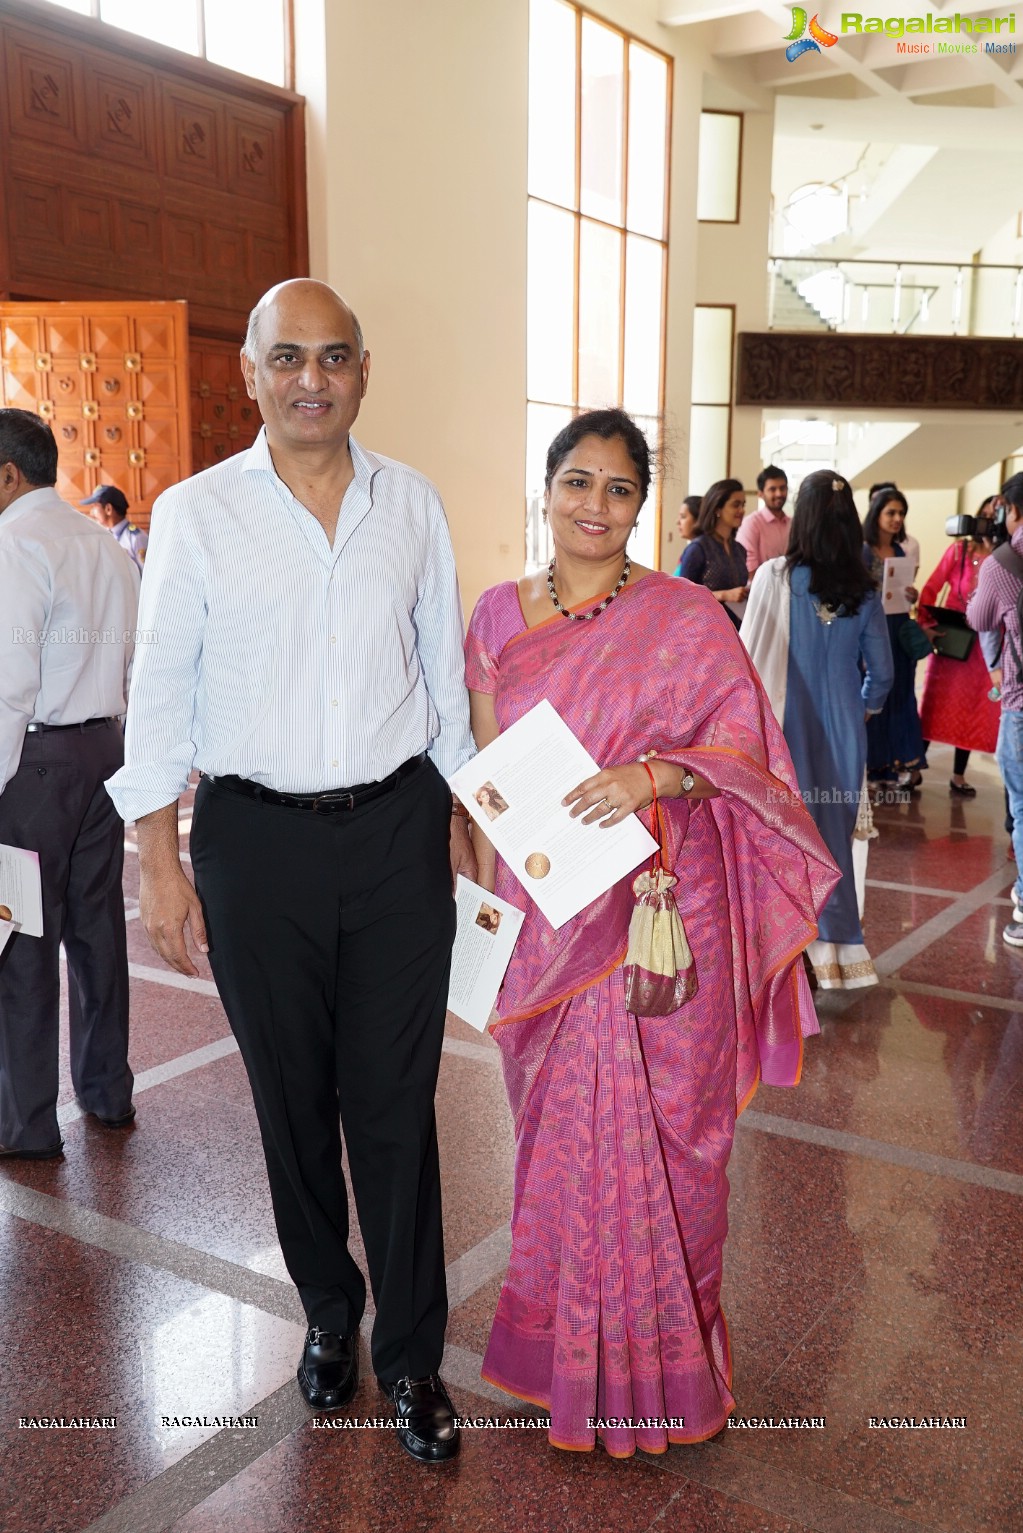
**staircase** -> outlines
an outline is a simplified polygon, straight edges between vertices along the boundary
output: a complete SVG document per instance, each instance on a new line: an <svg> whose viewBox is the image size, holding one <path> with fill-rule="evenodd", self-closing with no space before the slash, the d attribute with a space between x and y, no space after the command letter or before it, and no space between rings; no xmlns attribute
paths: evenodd
<svg viewBox="0 0 1023 1533"><path fill-rule="evenodd" d="M794 330L828 332L834 328L813 305L802 296L793 282L778 270L769 275L769 329L790 331Z"/></svg>

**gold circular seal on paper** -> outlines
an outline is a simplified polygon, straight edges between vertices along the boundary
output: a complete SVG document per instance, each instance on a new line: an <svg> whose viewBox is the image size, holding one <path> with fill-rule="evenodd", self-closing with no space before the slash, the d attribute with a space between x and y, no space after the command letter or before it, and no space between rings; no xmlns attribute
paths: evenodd
<svg viewBox="0 0 1023 1533"><path fill-rule="evenodd" d="M0 920L7 921L11 921L13 917L13 914L11 909L5 905L0 904Z"/></svg>
<svg viewBox="0 0 1023 1533"><path fill-rule="evenodd" d="M541 879L547 876L551 867L550 859L544 854L539 851L528 855L525 861L525 870L530 877L536 879Z"/></svg>

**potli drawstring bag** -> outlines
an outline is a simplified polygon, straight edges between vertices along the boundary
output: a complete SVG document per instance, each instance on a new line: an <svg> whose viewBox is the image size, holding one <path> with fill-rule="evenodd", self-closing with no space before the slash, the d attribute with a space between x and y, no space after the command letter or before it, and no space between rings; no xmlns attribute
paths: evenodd
<svg viewBox="0 0 1023 1533"><path fill-rule="evenodd" d="M694 960L672 891L678 880L664 865L662 849L666 840L666 832L652 771L644 761L653 786L652 831L659 845L648 869L639 874L633 882L636 904L631 918L624 972L626 1009L637 1016L664 1016L676 1011L696 993L698 982Z"/></svg>

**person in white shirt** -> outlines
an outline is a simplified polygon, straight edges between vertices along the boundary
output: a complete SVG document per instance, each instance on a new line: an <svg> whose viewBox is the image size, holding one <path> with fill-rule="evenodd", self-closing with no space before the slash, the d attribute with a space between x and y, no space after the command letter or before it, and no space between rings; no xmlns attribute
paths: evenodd
<svg viewBox="0 0 1023 1533"><path fill-rule="evenodd" d="M133 1119L133 1076L128 1064L128 978L123 893L123 829L103 785L124 760L121 725L137 620L138 574L103 530L60 499L55 490L58 454L51 428L31 412L0 408L0 843L38 853L44 930L40 938L4 927L7 942L0 954L0 1158L49 1159L63 1153L57 1114L61 942L65 950L68 973L71 1075L79 1106L108 1128L122 1128Z"/></svg>
<svg viewBox="0 0 1023 1533"><path fill-rule="evenodd" d="M121 547L133 561L141 574L148 545L148 534L129 519L127 515L129 503L123 492L115 486L100 485L79 505L91 508L90 515L102 526L108 529Z"/></svg>
<svg viewBox="0 0 1023 1533"><path fill-rule="evenodd" d="M399 1440L419 1460L449 1459L459 1448L453 1409L438 1375L447 1313L434 1104L454 929L453 875L476 873L467 828L444 780L472 755L462 649L462 619L450 538L438 492L412 468L369 452L349 434L367 387L370 359L353 311L324 283L299 278L272 289L253 310L242 355L242 373L266 423L252 448L163 493L154 508L139 623L159 639L139 652L128 715L126 764L109 788L123 816L138 821L142 920L160 956L182 973L195 975L183 931L209 959L254 1091L281 1247L310 1324L297 1377L305 1400L316 1410L341 1409L355 1393L366 1282L348 1250L348 1202L341 1160L340 1115L376 1303L373 1367L400 1420ZM200 768L190 844L195 890L178 862L177 799L193 767Z"/></svg>

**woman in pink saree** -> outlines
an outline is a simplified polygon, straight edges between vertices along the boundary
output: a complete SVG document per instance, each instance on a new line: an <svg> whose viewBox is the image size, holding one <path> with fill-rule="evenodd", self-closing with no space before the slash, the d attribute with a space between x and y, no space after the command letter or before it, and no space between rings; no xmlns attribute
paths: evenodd
<svg viewBox="0 0 1023 1533"><path fill-rule="evenodd" d="M838 873L801 801L785 743L752 665L721 606L703 588L630 564L625 548L651 480L646 439L623 411L599 411L577 417L554 441L548 455L545 505L556 551L548 572L490 589L476 606L465 645L475 733L480 747L546 697L603 768L567 797L568 810L599 830L651 805L650 760L667 830L666 862L679 878L675 893L697 969L697 994L670 1017L635 1017L625 1007L623 965L634 898L631 874L555 932L482 836L477 843L481 882L527 912L492 1023L515 1122L516 1158L511 1257L484 1363L484 1378L551 1411L550 1442L566 1449L592 1449L598 1437L615 1457L705 1439L720 1430L733 1407L730 1351L720 1292L728 1190L726 1171L736 1119L761 1081L790 1086L799 1080L804 1037L819 1030L800 957Z"/></svg>

